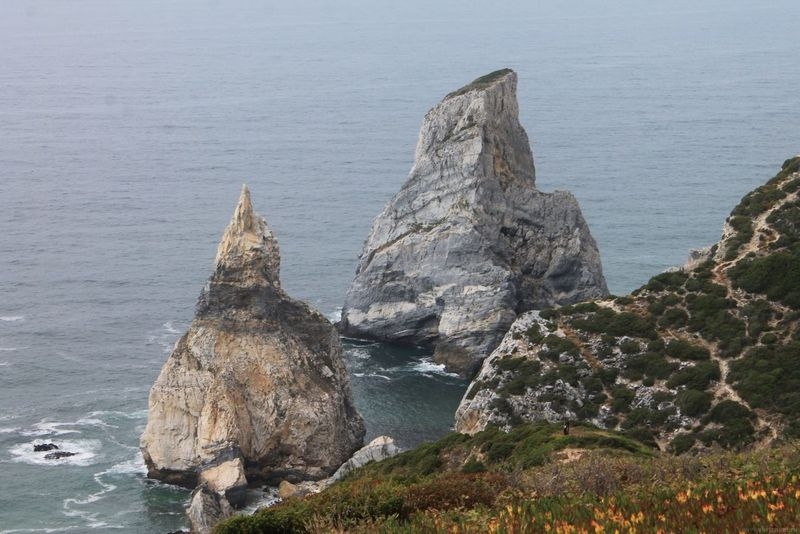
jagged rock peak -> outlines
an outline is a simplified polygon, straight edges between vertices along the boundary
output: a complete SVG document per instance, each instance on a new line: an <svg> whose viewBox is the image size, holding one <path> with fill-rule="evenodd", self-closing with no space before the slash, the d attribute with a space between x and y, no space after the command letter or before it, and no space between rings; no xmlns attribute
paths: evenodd
<svg viewBox="0 0 800 534"><path fill-rule="evenodd" d="M529 139L517 116L516 73L507 68L480 78L447 96L426 114L420 132L410 177L373 223L361 254L355 278L344 301L341 327L345 335L435 347L435 360L468 376L497 345L519 312L560 304L566 304L607 294L599 253L575 198L567 192L542 193L535 188L535 169Z"/></svg>
<svg viewBox="0 0 800 534"><path fill-rule="evenodd" d="M147 425L140 441L149 477L187 486L204 484L236 506L242 503L247 485L283 478L315 480L329 476L361 446L365 431L363 421L354 407L351 388L337 331L324 316L304 303L291 298L279 287L279 248L265 221L254 213L246 186L219 246L215 269L200 297L194 319L188 331L180 338L150 392Z"/></svg>
<svg viewBox="0 0 800 534"><path fill-rule="evenodd" d="M457 162L464 172L480 172L486 176L498 179L505 190L510 182L517 180L527 181L531 187L535 181L535 167L528 137L518 118L519 112L516 90L517 86L517 75L512 69L502 69L481 77L447 96L426 115L420 134L416 150L415 166L411 172L412 176L428 171L428 164L433 166Z"/></svg>
<svg viewBox="0 0 800 534"><path fill-rule="evenodd" d="M243 185L238 203L231 220L225 231L222 239L219 244L215 261L216 269L218 273L232 269L240 269L244 267L255 267L273 285L279 285L280 252L277 241L265 220L254 211L249 190L247 185Z"/></svg>

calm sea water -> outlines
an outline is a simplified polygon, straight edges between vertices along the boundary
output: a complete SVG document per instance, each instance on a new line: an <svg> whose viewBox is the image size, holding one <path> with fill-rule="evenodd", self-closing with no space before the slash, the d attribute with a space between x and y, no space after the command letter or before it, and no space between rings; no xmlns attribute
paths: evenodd
<svg viewBox="0 0 800 534"><path fill-rule="evenodd" d="M726 214L743 194L773 174L783 159L800 151L800 78L797 1L568 2L374 1L272 3L257 1L3 0L0 4L0 532L164 532L182 526L185 491L145 480L137 444L145 422L147 393L175 340L191 321L194 302L211 268L216 244L232 212L242 183L250 184L256 206L278 235L282 251L282 277L287 290L333 317L340 306L371 220L406 179L422 117L444 94L486 72L508 66L518 70L521 119L533 141L539 188L573 190L601 248L608 284L614 293L627 293L664 268L683 262L687 249L716 241ZM346 347L355 393L371 436L388 432L407 447L446 432L465 384L432 364L427 353L352 343ZM55 442L79 455L54 463L32 452L33 443Z"/></svg>

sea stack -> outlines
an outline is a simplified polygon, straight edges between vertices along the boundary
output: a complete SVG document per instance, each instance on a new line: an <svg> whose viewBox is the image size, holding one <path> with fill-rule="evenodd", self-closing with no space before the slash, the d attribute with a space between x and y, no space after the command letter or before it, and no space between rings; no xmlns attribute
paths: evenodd
<svg viewBox="0 0 800 534"><path fill-rule="evenodd" d="M242 503L247 483L315 479L329 476L362 445L365 427L353 404L351 388L337 331L323 315L301 302L292 299L281 289L279 276L280 258L277 241L264 220L253 212L249 190L244 186L235 213L218 247L214 272L202 292L191 327L179 340L150 392L148 422L140 443L150 477L191 487L203 483L211 490L224 494L234 506Z"/></svg>
<svg viewBox="0 0 800 534"><path fill-rule="evenodd" d="M487 75L450 94L426 114L419 136L414 165L406 182L373 223L343 307L341 329L345 335L393 342L435 346L435 360L464 375L470 375L498 344L519 313L529 310L570 303L607 295L599 253L575 198L568 192L543 193L536 189L534 163L528 136L518 120L517 75L506 68Z"/></svg>

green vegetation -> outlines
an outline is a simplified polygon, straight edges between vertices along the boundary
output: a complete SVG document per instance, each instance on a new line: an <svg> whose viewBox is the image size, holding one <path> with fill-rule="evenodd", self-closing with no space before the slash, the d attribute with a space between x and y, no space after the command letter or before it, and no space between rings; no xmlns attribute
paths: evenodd
<svg viewBox="0 0 800 534"><path fill-rule="evenodd" d="M622 312L618 313L608 308L600 308L597 312L582 319L575 319L572 323L575 328L594 333L603 333L615 336L632 336L653 339L657 337L655 329L655 322L649 314L645 316L629 312Z"/></svg>
<svg viewBox="0 0 800 534"><path fill-rule="evenodd" d="M778 301L794 309L800 309L800 255L781 250L768 256L742 260L727 271L734 285L749 292L764 294L770 299Z"/></svg>
<svg viewBox="0 0 800 534"><path fill-rule="evenodd" d="M461 88L446 95L445 99L451 98L465 94L473 90L480 90L485 89L492 85L495 82L513 71L508 68L501 69L480 77L476 79L472 82L466 85Z"/></svg>
<svg viewBox="0 0 800 534"><path fill-rule="evenodd" d="M647 352L640 355L629 356L625 361L625 367L630 379L637 380L642 376L646 376L658 380L666 379L678 368L677 364L670 362L664 358L663 354L652 352Z"/></svg>
<svg viewBox="0 0 800 534"><path fill-rule="evenodd" d="M544 338L542 342L547 348L541 352L541 356L556 361L558 361L560 355L565 353L574 356L578 356L578 347L570 339L551 334Z"/></svg>
<svg viewBox="0 0 800 534"><path fill-rule="evenodd" d="M675 437L670 443L669 447L670 451L677 455L680 455L690 450L696 442L696 438L691 434L687 433L683 433L675 436Z"/></svg>
<svg viewBox="0 0 800 534"><path fill-rule="evenodd" d="M670 289L674 290L682 286L688 278L687 274L681 271L671 271L662 273L652 278L644 288L650 291L662 291Z"/></svg>
<svg viewBox="0 0 800 534"><path fill-rule="evenodd" d="M720 376L719 365L714 361L700 361L691 366L684 367L671 376L667 383L668 388L676 388L682 385L688 389L701 390L705 390L712 381L719 380Z"/></svg>
<svg viewBox="0 0 800 534"><path fill-rule="evenodd" d="M768 216L767 221L777 232L779 236L776 240L769 245L770 250L776 250L785 248L797 253L800 242L800 201L796 200L787 203L779 210L775 211ZM800 186L800 178L794 182Z"/></svg>
<svg viewBox="0 0 800 534"><path fill-rule="evenodd" d="M787 193L778 186L781 179L782 173L780 173L771 181L746 195L734 209L732 214L736 216L744 216L750 218L756 217L769 209L779 200L784 199Z"/></svg>
<svg viewBox="0 0 800 534"><path fill-rule="evenodd" d="M681 328L686 326L689 317L686 311L680 308L672 308L666 309L662 312L662 316L657 323L659 327L667 329L667 328L676 329Z"/></svg>
<svg viewBox="0 0 800 534"><path fill-rule="evenodd" d="M555 425L530 425L513 435L491 430L466 439L440 447L440 470L429 474L414 473L406 468L411 462L389 469L393 459L364 467L320 494L291 499L248 517L239 515L216 526L215 534L370 532L411 533L427 532L496 533L554 531L569 532L598 531L731 532L761 528L787 529L796 526L800 511L800 447L792 443L775 450L747 453L715 452L698 455L658 455L618 434L577 426L573 436L563 436ZM498 464L488 460L488 455L480 452L486 443L498 441L513 446ZM524 448L538 451L533 467L519 469L512 460ZM675 452L687 452L696 441L692 434L679 434L670 445ZM558 462L558 451L565 447L582 449L577 459L567 463Z"/></svg>
<svg viewBox="0 0 800 534"><path fill-rule="evenodd" d="M735 307L735 301L714 295L704 294L689 294L686 299L687 305L690 315L688 329L693 332L699 332L706 340L716 341L723 352L723 356L729 356L738 355L743 345L747 343L745 323L737 318L730 312L730 308Z"/></svg>
<svg viewBox="0 0 800 534"><path fill-rule="evenodd" d="M797 419L800 414L800 342L792 341L786 344L755 347L748 350L744 357L731 363L728 378L742 398L753 408L763 408L790 416L790 433L798 436Z"/></svg>
<svg viewBox="0 0 800 534"><path fill-rule="evenodd" d="M683 340L673 340L668 343L666 350L668 356L682 360L708 360L710 357L710 353L708 349L699 345L695 345Z"/></svg>
<svg viewBox="0 0 800 534"><path fill-rule="evenodd" d="M680 391L676 398L676 402L682 413L691 417L697 417L707 412L710 407L713 396L708 392L691 389Z"/></svg>
<svg viewBox="0 0 800 534"><path fill-rule="evenodd" d="M727 250L726 248L725 260L730 261L736 258L741 247L752 239L753 235L753 226L751 217L739 215L731 217L728 222L735 232L726 242Z"/></svg>

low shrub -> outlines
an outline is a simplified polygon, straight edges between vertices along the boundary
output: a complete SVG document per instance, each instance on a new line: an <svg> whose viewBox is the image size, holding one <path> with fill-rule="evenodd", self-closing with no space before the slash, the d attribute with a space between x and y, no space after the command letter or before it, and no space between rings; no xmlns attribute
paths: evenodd
<svg viewBox="0 0 800 534"><path fill-rule="evenodd" d="M627 357L625 361L625 366L627 370L659 380L668 378L677 368L677 364L668 361L660 354L652 352Z"/></svg>
<svg viewBox="0 0 800 534"><path fill-rule="evenodd" d="M654 328L655 322L650 314L644 315L628 312L619 313L607 308L601 308L595 313L583 319L577 319L573 320L573 326L578 329L600 334L604 333L614 336L628 336L655 339L657 335Z"/></svg>
<svg viewBox="0 0 800 534"><path fill-rule="evenodd" d="M702 346L693 344L683 340L677 339L669 342L666 348L667 355L682 360L692 360L696 361L701 360L708 360L710 357L710 353L708 349Z"/></svg>
<svg viewBox="0 0 800 534"><path fill-rule="evenodd" d="M718 363L714 361L700 361L692 365L679 370L671 376L667 383L669 388L676 388L682 385L689 389L699 390L700 391L705 390L712 381L719 380L720 376L720 372Z"/></svg>
<svg viewBox="0 0 800 534"><path fill-rule="evenodd" d="M682 433L675 436L669 445L669 449L673 454L680 455L690 450L696 442L696 438L692 434L686 433Z"/></svg>
<svg viewBox="0 0 800 534"><path fill-rule="evenodd" d="M792 420L800 419L800 356L800 342L793 341L786 344L755 347L748 350L744 357L731 363L728 376L728 380L747 403L754 408L763 408L777 411L786 415Z"/></svg>
<svg viewBox="0 0 800 534"><path fill-rule="evenodd" d="M778 301L795 309L800 309L800 256L784 251L780 251L764 257L742 260L728 270L728 274L735 286L752 293L765 294L769 299Z"/></svg>
<svg viewBox="0 0 800 534"><path fill-rule="evenodd" d="M711 405L713 395L707 392L691 389L680 391L676 397L676 405L680 408L682 413L691 417L697 417L707 412Z"/></svg>

